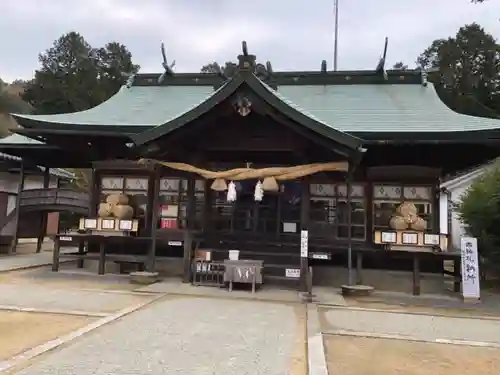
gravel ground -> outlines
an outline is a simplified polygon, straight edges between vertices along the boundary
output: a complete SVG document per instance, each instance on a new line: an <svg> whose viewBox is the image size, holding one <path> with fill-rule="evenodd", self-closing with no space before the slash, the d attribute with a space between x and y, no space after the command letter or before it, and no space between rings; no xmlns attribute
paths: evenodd
<svg viewBox="0 0 500 375"><path fill-rule="evenodd" d="M296 315L292 306L262 302L187 298L163 300L96 331L68 346L49 354L17 374L22 375L42 375L46 374L71 375L106 375L175 374L192 375L197 374L280 375L289 374L293 365L294 342L297 336Z"/></svg>
<svg viewBox="0 0 500 375"><path fill-rule="evenodd" d="M323 332L327 333L339 330L361 332L375 334L387 334L400 335L426 341L441 339L456 340L479 341L494 343L500 343L500 322L493 320L489 320L409 314L353 310L347 309L324 309L323 318L326 323Z"/></svg>
<svg viewBox="0 0 500 375"><path fill-rule="evenodd" d="M328 336L325 341L329 372L330 374L353 375L454 375L462 374L485 375L495 375L499 373L498 368L500 364L500 349L437 344L403 341L352 337ZM376 366L373 362L376 357Z"/></svg>
<svg viewBox="0 0 500 375"><path fill-rule="evenodd" d="M93 291L86 291L66 289L55 289L36 285L16 284L0 284L0 306L11 306L23 308L33 308L38 309L83 311L94 312L113 312L141 302L148 297Z"/></svg>

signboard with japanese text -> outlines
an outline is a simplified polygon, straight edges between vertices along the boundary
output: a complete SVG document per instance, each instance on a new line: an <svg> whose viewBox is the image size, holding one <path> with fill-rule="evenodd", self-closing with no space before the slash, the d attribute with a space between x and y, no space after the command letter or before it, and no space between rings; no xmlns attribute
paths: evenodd
<svg viewBox="0 0 500 375"><path fill-rule="evenodd" d="M480 297L479 263L477 244L477 239L472 237L461 237L461 262L462 284L462 294L464 298L471 299L479 299Z"/></svg>
<svg viewBox="0 0 500 375"><path fill-rule="evenodd" d="M308 256L308 231L306 230L302 230L301 233L301 257L303 258L307 258Z"/></svg>

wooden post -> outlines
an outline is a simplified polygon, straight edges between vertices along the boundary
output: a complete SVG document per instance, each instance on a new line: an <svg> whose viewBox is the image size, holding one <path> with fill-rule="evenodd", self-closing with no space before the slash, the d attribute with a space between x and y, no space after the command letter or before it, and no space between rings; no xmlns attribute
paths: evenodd
<svg viewBox="0 0 500 375"><path fill-rule="evenodd" d="M347 200L347 213L348 235L348 239L347 237L348 243L348 285L353 285L352 259L352 208L351 204L352 188L351 182L352 183L353 168L350 162L349 164L349 168L346 180Z"/></svg>
<svg viewBox="0 0 500 375"><path fill-rule="evenodd" d="M79 239L78 244L78 254L82 257L85 251L85 242L81 239ZM84 260L83 258L79 258L77 261L77 268L84 268Z"/></svg>
<svg viewBox="0 0 500 375"><path fill-rule="evenodd" d="M158 171L154 173L154 178L152 191L153 197L149 201L151 211L150 232L151 239L148 254L147 267L147 271L154 272L155 268L156 260L156 242L157 226L157 222L159 207L160 180L160 175Z"/></svg>
<svg viewBox="0 0 500 375"><path fill-rule="evenodd" d="M301 180L301 205L300 222L301 230L308 230L309 226L310 212L310 193L309 180L305 178ZM304 257L300 256L300 288L302 292L307 292L309 267L308 266L308 257Z"/></svg>
<svg viewBox="0 0 500 375"><path fill-rule="evenodd" d="M453 261L453 272L454 276L453 287L453 292L458 293L460 293L461 289L461 259L460 257L456 257Z"/></svg>
<svg viewBox="0 0 500 375"><path fill-rule="evenodd" d="M98 274L100 275L104 275L105 273L106 260L105 251L105 243L101 238L101 242L99 244L100 250L99 255Z"/></svg>
<svg viewBox="0 0 500 375"><path fill-rule="evenodd" d="M9 248L8 253L9 254L16 252L18 241L18 235L20 216L20 208L21 194L24 189L25 171L24 161L21 161L20 166L19 182L18 187L16 200L15 224L15 229L13 237Z"/></svg>
<svg viewBox="0 0 500 375"><path fill-rule="evenodd" d="M60 239L58 235L56 235L54 239L53 262L52 260L52 270L53 272L57 272L59 270L60 256Z"/></svg>
<svg viewBox="0 0 500 375"><path fill-rule="evenodd" d="M417 296L421 294L420 275L420 260L416 251L413 255L413 295Z"/></svg>
<svg viewBox="0 0 500 375"><path fill-rule="evenodd" d="M196 211L195 190L195 179L190 176L187 180L187 200L186 215L187 213L186 227L184 231L184 263L183 282L188 284L191 280L192 266L192 256L193 258L192 249L193 244L192 237L192 231L194 228Z"/></svg>
<svg viewBox="0 0 500 375"><path fill-rule="evenodd" d="M203 218L203 225L202 227L204 232L210 232L214 228L214 224L212 220L212 216L213 210L212 208L213 196L211 188L211 180L204 180L204 195Z"/></svg>
<svg viewBox="0 0 500 375"><path fill-rule="evenodd" d="M356 256L356 283L359 285L363 283L362 271L363 265L362 267L363 259L363 254L361 251L357 251Z"/></svg>
<svg viewBox="0 0 500 375"><path fill-rule="evenodd" d="M39 253L41 250L45 236L46 236L47 228L48 216L48 212L43 211L41 214L41 219L39 232L37 240L36 253ZM46 167L45 168L43 178L43 187L44 189L48 189L50 185L50 168Z"/></svg>

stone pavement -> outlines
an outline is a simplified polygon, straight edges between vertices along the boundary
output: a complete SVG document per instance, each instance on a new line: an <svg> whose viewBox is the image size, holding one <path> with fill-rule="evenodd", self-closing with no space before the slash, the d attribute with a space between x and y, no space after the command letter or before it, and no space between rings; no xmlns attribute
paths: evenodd
<svg viewBox="0 0 500 375"><path fill-rule="evenodd" d="M297 324L297 317L293 306L263 302L204 298L182 298L165 298L117 321L101 328L37 360L30 366L20 371L18 375L42 375L46 374L71 375L112 375L169 374L198 375L219 374L278 375L291 374L291 362L300 334Z"/></svg>
<svg viewBox="0 0 500 375"><path fill-rule="evenodd" d="M39 253L20 254L10 255L0 255L0 272L6 272L41 266L52 265L52 252L43 251ZM61 263L73 262L75 261L70 260L68 261L61 261ZM74 251L72 248L68 248L64 251Z"/></svg>
<svg viewBox="0 0 500 375"><path fill-rule="evenodd" d="M362 336L382 337L392 335L407 339L430 342L461 341L483 342L500 345L500 321L488 319L451 317L375 311L352 308L333 308L323 310L326 327L322 327L325 334L350 334Z"/></svg>
<svg viewBox="0 0 500 375"><path fill-rule="evenodd" d="M302 302L300 295L297 290L289 290L274 286L261 285L255 293L251 293L248 289L244 290L233 289L230 293L227 288L223 288L196 286L191 284L183 283L178 279L173 278L171 279L166 279L161 282L156 283L136 289L135 291L140 292L171 294L179 294L193 296L205 297L234 298L264 301L298 303Z"/></svg>
<svg viewBox="0 0 500 375"><path fill-rule="evenodd" d="M115 312L131 305L139 303L148 297L129 294L110 293L103 291L89 291L73 289L55 289L48 286L44 286L20 284L0 284L0 309L18 308L23 309L34 309L42 311L76 311L94 313L108 313Z"/></svg>

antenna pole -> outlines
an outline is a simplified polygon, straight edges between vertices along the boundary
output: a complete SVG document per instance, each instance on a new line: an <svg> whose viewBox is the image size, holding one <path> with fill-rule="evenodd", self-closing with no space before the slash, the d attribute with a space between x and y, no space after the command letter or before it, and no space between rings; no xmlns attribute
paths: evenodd
<svg viewBox="0 0 500 375"><path fill-rule="evenodd" d="M338 12L339 0L334 0L334 51L334 71L337 71L338 61Z"/></svg>

